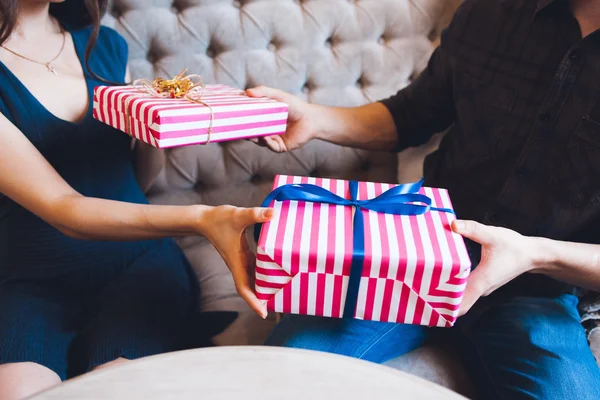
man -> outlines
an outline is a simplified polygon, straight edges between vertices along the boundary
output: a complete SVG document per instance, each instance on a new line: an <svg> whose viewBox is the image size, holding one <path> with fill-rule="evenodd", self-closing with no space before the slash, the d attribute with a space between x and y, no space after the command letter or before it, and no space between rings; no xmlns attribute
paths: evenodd
<svg viewBox="0 0 600 400"><path fill-rule="evenodd" d="M450 128L438 151L427 158L424 171L426 185L449 188L458 216L508 228L527 236L594 243L599 239L595 224L600 218L600 31L600 0L466 0L457 12L423 74L408 87L383 102L345 109L310 105L290 95L264 87L248 90L250 96L269 96L290 104L289 129L284 136L264 139L273 151L290 151L315 138L347 146L377 150L398 150L426 143L433 134ZM450 329L436 331L419 326L287 315L275 330L268 344L316 349L382 362L418 347L433 333L456 339L484 399L600 399L600 374L579 321L573 288L552 278L564 278L542 268L522 275L481 300ZM496 266L485 270L508 271L502 279L490 280L474 297L487 293L517 275L515 263L522 262L524 252L499 258ZM484 246L482 265L489 265L490 258L499 254ZM480 261L479 247L471 245L474 266ZM566 279L568 283L581 284L582 279ZM588 268L599 268L593 262Z"/></svg>

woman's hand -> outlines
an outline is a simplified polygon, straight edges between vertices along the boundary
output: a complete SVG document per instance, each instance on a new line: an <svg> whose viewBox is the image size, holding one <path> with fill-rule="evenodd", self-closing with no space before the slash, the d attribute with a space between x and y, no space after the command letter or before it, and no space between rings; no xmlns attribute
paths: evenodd
<svg viewBox="0 0 600 400"><path fill-rule="evenodd" d="M311 117L311 109L315 107L305 102L299 98L283 91L262 86L246 90L247 95L251 97L267 97L287 104L289 108L288 111L288 121L286 133L282 135L267 136L259 139L250 139L257 144L265 145L273 151L278 153L290 151L301 147L313 138L315 134L314 118Z"/></svg>
<svg viewBox="0 0 600 400"><path fill-rule="evenodd" d="M516 232L508 229L483 225L473 221L454 221L452 227L455 232L482 245L481 259L479 264L470 275L458 315L464 315L481 296L486 296L520 275L533 270L536 264L538 247L534 239L523 236Z"/></svg>
<svg viewBox="0 0 600 400"><path fill-rule="evenodd" d="M255 258L253 254L249 249L244 233L246 228L252 225L269 221L273 215L273 210L266 208L241 208L230 206L219 206L211 209L202 215L201 224L203 228L200 233L204 235L215 247L232 273L236 289L238 293L254 311L258 313L262 318L266 318L267 314L266 306L256 297L253 287L253 280L250 274L254 266Z"/></svg>

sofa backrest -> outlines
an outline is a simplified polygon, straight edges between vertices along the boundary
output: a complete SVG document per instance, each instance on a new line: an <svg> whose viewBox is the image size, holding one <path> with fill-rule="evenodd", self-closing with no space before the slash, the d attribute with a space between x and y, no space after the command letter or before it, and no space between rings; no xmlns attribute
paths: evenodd
<svg viewBox="0 0 600 400"><path fill-rule="evenodd" d="M312 102L340 106L355 106L387 97L408 84L425 66L440 32L460 0L114 0L104 23L120 32L129 43L129 63L133 78L171 77L185 68L190 72L202 75L206 83L220 83L242 88L263 84L286 90ZM385 182L407 181L418 178L424 156L435 144L397 154L359 151L314 141L304 148L288 154L275 154L247 141L187 147L161 151L145 146L139 160L139 179L151 202L163 204L192 204L258 206L269 191L275 174L347 178ZM186 237L179 240L199 277L201 288L201 307L205 310L249 310L235 292L231 277L214 248L201 237ZM218 339L221 344L260 344L271 327L257 322L245 323L243 316L229 339Z"/></svg>
<svg viewBox="0 0 600 400"><path fill-rule="evenodd" d="M458 1L451 0L114 0L104 22L121 33L129 43L130 68L133 78L171 77L184 69L202 75L205 83L221 83L241 88L263 84L286 90L312 102L340 106L355 106L387 97L408 84L425 66L440 31ZM397 154L363 152L316 142L294 153L276 155L251 143L241 142L174 149L161 154L149 150L140 179L155 202L256 205L269 189L274 175L280 173L397 182Z"/></svg>

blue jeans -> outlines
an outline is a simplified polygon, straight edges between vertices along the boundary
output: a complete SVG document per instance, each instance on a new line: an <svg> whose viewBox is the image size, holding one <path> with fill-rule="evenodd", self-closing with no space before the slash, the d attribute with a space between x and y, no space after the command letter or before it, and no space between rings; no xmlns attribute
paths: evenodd
<svg viewBox="0 0 600 400"><path fill-rule="evenodd" d="M407 325L369 321L335 319L293 315L285 316L267 341L267 345L294 347L335 353L381 363L406 353L420 346L433 334L440 336L450 336L460 348L466 366L482 399L567 399L571 400L600 399L600 370L588 345L585 333L580 323L577 308L578 298L568 293L556 298L515 297L482 307L478 306L461 318L452 329L436 329L415 325Z"/></svg>

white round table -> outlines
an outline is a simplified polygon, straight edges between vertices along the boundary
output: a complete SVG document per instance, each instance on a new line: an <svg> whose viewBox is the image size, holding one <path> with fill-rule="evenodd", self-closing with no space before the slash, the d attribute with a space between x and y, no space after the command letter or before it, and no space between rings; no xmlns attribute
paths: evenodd
<svg viewBox="0 0 600 400"><path fill-rule="evenodd" d="M452 400L465 398L438 385L390 368L351 358L311 351L269 347L214 347L159 355L130 362L121 366L97 371L68 381L32 398L36 400L105 399L198 399L221 400L296 400L337 399L386 400L413 399L424 400L443 399Z"/></svg>

